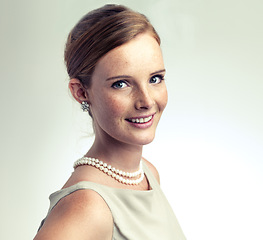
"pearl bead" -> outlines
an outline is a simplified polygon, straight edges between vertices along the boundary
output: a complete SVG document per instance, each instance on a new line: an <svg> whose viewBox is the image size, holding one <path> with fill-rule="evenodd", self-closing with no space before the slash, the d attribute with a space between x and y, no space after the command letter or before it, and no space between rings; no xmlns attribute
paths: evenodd
<svg viewBox="0 0 263 240"><path fill-rule="evenodd" d="M117 169L106 163L97 159L88 157L83 157L76 161L73 166L75 168L82 165L89 165L95 167L116 180L123 184L133 185L137 185L143 180L144 176L144 172L142 168L142 160L140 163L140 168L136 172L128 173L130 172L125 172L121 170ZM140 175L140 177L134 180L135 179L128 179L134 177L138 177L136 176Z"/></svg>

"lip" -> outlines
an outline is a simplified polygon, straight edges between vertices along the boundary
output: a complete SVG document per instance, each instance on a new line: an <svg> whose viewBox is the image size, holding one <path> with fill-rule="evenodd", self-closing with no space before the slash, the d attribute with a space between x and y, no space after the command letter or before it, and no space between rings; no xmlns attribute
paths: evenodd
<svg viewBox="0 0 263 240"><path fill-rule="evenodd" d="M151 127L153 123L155 113L153 114L147 115L135 117L133 117L125 119L129 124L137 128L143 129ZM146 118L150 118L149 121L145 122L133 122L130 120L135 119L133 120L138 119L148 119Z"/></svg>

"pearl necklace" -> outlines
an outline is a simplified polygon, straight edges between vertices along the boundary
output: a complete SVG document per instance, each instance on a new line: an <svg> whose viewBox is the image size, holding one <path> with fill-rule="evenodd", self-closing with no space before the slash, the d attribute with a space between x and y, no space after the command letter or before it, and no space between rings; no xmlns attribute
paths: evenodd
<svg viewBox="0 0 263 240"><path fill-rule="evenodd" d="M143 180L144 176L144 172L142 168L142 161L140 161L140 168L136 172L128 173L130 172L125 172L121 170L117 169L106 163L97 159L89 157L83 157L74 162L73 168L75 169L79 166L83 165L87 165L95 167L103 172L109 176L110 176L121 183L129 185L138 185ZM133 180L134 179L127 179L129 178L136 177L139 175L141 176L137 179Z"/></svg>

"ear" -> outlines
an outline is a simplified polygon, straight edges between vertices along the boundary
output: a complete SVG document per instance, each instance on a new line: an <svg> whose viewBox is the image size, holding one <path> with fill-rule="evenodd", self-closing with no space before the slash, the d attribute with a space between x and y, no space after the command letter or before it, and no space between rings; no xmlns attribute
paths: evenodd
<svg viewBox="0 0 263 240"><path fill-rule="evenodd" d="M71 92L73 97L80 103L84 102L82 101L87 101L88 103L88 96L87 91L80 81L78 79L74 78L69 81L69 85L68 86Z"/></svg>

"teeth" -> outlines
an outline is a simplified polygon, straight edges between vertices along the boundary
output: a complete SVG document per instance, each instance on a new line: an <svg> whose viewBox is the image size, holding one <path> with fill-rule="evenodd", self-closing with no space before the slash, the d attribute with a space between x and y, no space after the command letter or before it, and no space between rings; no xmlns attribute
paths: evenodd
<svg viewBox="0 0 263 240"><path fill-rule="evenodd" d="M131 122L136 123L145 123L151 120L152 118L152 116L145 118L131 119L130 118Z"/></svg>

